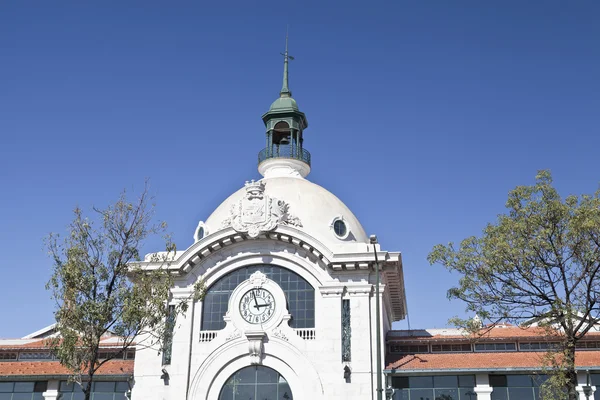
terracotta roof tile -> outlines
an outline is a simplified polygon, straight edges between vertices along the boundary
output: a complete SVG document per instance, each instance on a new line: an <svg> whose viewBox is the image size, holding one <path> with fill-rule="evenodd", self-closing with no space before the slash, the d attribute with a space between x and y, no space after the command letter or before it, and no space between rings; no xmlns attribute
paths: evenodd
<svg viewBox="0 0 600 400"><path fill-rule="evenodd" d="M56 375L64 375L65 377L69 374L68 370L57 361L39 361L33 362L11 361L0 362L0 376L33 376ZM97 374L102 376L119 375L129 375L133 374L134 360L111 360L105 364L98 370Z"/></svg>
<svg viewBox="0 0 600 400"><path fill-rule="evenodd" d="M482 331L481 336L477 335L443 334L438 333L431 335L424 334L424 330L415 330L412 336L410 331L389 331L387 335L387 342L391 341L395 342L402 341L448 341L482 339L509 339L532 338L541 339L548 335L548 331L540 327L523 328L512 326L499 328L498 327ZM585 337L600 337L600 332L590 332Z"/></svg>
<svg viewBox="0 0 600 400"><path fill-rule="evenodd" d="M429 354L412 354L408 355L388 356L385 369L392 370L431 370L446 369L450 370L465 369L480 369L539 368L542 363L541 357L545 356L545 352L484 352L480 353L451 353ZM596 367L600 366L600 351L581 351L576 354L576 365L579 367Z"/></svg>

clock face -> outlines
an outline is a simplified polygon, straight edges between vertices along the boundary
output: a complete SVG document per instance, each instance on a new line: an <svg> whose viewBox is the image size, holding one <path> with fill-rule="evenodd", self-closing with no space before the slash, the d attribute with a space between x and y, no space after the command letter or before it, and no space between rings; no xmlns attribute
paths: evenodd
<svg viewBox="0 0 600 400"><path fill-rule="evenodd" d="M249 323L254 324L261 324L266 322L273 316L275 309L275 300L273 295L267 290L260 288L256 288L250 290L243 295L240 302L240 313L243 319Z"/></svg>

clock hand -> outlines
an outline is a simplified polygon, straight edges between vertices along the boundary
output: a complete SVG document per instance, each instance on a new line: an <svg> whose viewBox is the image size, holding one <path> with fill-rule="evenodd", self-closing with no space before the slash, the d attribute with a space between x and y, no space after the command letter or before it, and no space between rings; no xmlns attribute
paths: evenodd
<svg viewBox="0 0 600 400"><path fill-rule="evenodd" d="M263 307L269 306L273 303L264 303L266 304L257 305L256 307L258 308Z"/></svg>
<svg viewBox="0 0 600 400"><path fill-rule="evenodd" d="M254 291L252 291L252 292L254 299L255 305L254 307L258 309L259 307L256 296Z"/></svg>

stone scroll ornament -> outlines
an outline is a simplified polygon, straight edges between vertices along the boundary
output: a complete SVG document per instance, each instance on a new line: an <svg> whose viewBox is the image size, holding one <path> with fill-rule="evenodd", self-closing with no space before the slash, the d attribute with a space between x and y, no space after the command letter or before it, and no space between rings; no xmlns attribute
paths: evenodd
<svg viewBox="0 0 600 400"><path fill-rule="evenodd" d="M267 232L276 228L278 224L302 227L300 220L296 217L289 213L289 205L285 202L269 196L265 192L265 183L261 181L256 182L254 180L245 183L245 188L246 192L244 197L236 203L231 206L229 217L223 221L222 226L224 228L231 227L237 231L247 233L252 238L256 238L263 232Z"/></svg>

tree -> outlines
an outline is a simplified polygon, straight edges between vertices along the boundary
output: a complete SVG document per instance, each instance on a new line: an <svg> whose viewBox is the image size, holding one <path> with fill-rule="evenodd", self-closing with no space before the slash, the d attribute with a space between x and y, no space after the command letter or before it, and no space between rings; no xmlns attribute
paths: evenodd
<svg viewBox="0 0 600 400"><path fill-rule="evenodd" d="M146 341L143 345L156 347L160 352L168 344L172 322L176 315L186 313L188 300L169 306L170 292L174 279L168 271L169 262L176 250L166 234L166 223L154 223L154 205L149 205L150 198L147 183L136 202L128 202L125 191L114 204L104 209L93 209L94 220L85 218L81 209L76 208L65 239L53 233L47 238L47 246L53 262L53 273L47 285L57 303L55 315L58 337L50 341L49 345L60 361L72 374L71 379L80 385L85 396L85 400L89 400L95 375L103 365L113 359L121 357L133 345L141 346L140 338L144 337ZM142 271L139 266L141 248L146 239L156 235L164 235L166 251L153 255L153 261L161 261L161 267L151 271ZM120 336L119 344L109 353L100 358L101 339L108 335ZM200 280L195 286L191 301L202 297L205 288Z"/></svg>
<svg viewBox="0 0 600 400"><path fill-rule="evenodd" d="M505 321L521 325L534 320L547 329L548 335L557 335L561 344L553 353L548 363L555 375L552 380L562 385L564 396L570 400L577 399L575 361L576 344L600 319L600 190L591 195L569 196L563 200L553 185L550 171L539 171L534 186L519 186L510 192L506 206L509 213L499 216L495 223L488 224L480 237L470 237L463 240L457 249L453 244L435 246L427 258L431 264L440 263L449 270L459 273L461 277L457 286L448 290L447 298L463 300L467 305L467 311L474 312L485 321L493 323ZM456 324L469 327L469 321L455 319Z"/></svg>

